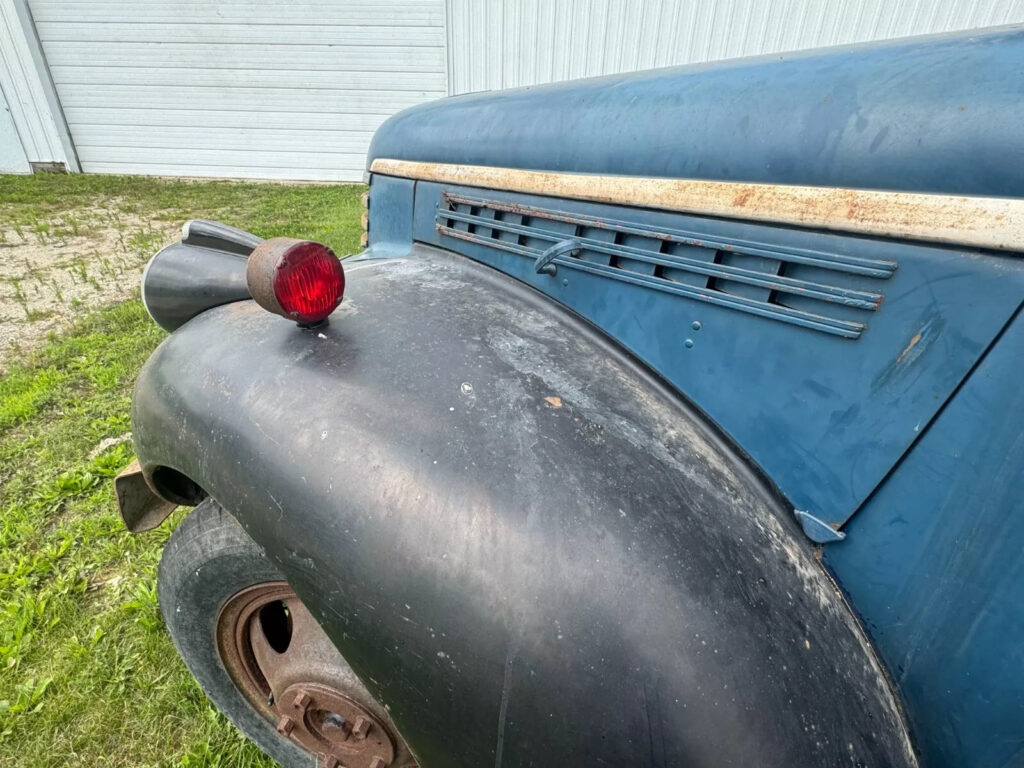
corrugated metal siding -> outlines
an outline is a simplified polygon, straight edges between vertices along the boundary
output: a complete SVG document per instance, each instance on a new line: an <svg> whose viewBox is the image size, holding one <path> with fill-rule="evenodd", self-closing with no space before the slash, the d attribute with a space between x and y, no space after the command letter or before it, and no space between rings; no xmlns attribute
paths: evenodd
<svg viewBox="0 0 1024 768"><path fill-rule="evenodd" d="M361 178L365 153L375 128L391 114L407 106L452 93L517 86L608 73L885 38L1024 22L1024 0L487 0L420 0L261 2L257 0L132 0L0 0L0 78L18 135L30 162L74 162L75 149L85 171L266 178L352 180ZM34 32L26 37L25 2L31 9L60 104L55 98ZM65 117L75 146L66 140Z"/></svg>
<svg viewBox="0 0 1024 768"><path fill-rule="evenodd" d="M386 117L404 107L446 95L445 0L387 0L351 3L224 1L213 3L136 0L130 3L83 0L30 0L35 22L83 169L94 172L328 180L360 180L371 134Z"/></svg>
<svg viewBox="0 0 1024 768"><path fill-rule="evenodd" d="M2 87L4 83L0 82L0 173L30 173L31 169L15 125Z"/></svg>
<svg viewBox="0 0 1024 768"><path fill-rule="evenodd" d="M865 41L1024 22L1024 0L771 0L469 0L449 0L449 87L451 94L511 87L604 74Z"/></svg>
<svg viewBox="0 0 1024 768"><path fill-rule="evenodd" d="M66 163L67 159L56 126L55 118L47 101L46 90L34 63L29 41L13 0L0 0L0 80L10 113L24 152L30 162L48 163L53 162Z"/></svg>

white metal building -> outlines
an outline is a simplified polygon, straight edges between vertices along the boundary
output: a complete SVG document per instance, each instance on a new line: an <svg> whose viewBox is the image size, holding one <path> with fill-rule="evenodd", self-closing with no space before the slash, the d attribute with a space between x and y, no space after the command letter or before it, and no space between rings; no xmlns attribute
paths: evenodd
<svg viewBox="0 0 1024 768"><path fill-rule="evenodd" d="M354 0L275 2L249 0L0 0L0 171L25 173L55 165L84 172L350 181L362 178L365 153L374 129L392 113L411 105L447 95L601 74L862 41L1024 22L1024 0Z"/></svg>

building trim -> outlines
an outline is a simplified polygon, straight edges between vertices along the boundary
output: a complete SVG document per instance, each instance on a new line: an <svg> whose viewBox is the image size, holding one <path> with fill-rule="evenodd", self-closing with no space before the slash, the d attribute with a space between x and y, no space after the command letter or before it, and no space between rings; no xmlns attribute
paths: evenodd
<svg viewBox="0 0 1024 768"><path fill-rule="evenodd" d="M52 118L53 124L65 156L67 171L80 172L81 168L77 153L38 33L27 0L13 0L13 4L23 31L24 37L31 54L32 62L38 76Z"/></svg>

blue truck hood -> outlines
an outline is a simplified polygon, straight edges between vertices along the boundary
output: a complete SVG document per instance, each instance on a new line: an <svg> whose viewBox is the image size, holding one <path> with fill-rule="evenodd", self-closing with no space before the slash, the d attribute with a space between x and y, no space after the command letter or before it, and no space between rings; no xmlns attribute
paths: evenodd
<svg viewBox="0 0 1024 768"><path fill-rule="evenodd" d="M970 34L955 34L687 66L499 92L474 93L414 107L392 117L378 130L367 161L383 158L565 171L998 196L1024 196L1024 132L1024 25Z"/></svg>

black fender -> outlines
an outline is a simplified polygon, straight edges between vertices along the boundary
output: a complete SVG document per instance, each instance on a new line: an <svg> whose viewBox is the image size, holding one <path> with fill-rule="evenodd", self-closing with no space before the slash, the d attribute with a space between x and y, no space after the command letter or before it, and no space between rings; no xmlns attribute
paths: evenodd
<svg viewBox="0 0 1024 768"><path fill-rule="evenodd" d="M782 504L739 455L676 394L589 326L512 278L443 251L417 246L406 259L349 260L347 297L326 328L305 331L245 300L203 312L166 339L141 372L134 399L134 441L147 480L176 502L197 486L230 509L285 574L372 693L385 704L424 768L500 766L915 766L897 702L855 619Z"/></svg>

